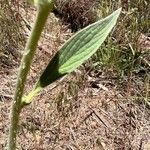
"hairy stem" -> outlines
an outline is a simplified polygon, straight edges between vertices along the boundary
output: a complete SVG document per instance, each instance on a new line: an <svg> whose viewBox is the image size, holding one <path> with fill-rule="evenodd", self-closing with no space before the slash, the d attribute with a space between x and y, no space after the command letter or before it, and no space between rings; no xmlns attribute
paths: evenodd
<svg viewBox="0 0 150 150"><path fill-rule="evenodd" d="M30 36L27 42L21 63L18 76L17 82L16 89L12 105L10 116L10 125L8 143L8 150L16 150L16 138L18 130L17 130L18 128L19 116L22 108L21 101L23 94L25 84L28 72L29 72L31 63L36 50L37 44L39 39L41 35L42 30L45 24L50 11L51 11L53 7L52 4L47 4L49 5L38 5L38 9L34 25L33 26Z"/></svg>

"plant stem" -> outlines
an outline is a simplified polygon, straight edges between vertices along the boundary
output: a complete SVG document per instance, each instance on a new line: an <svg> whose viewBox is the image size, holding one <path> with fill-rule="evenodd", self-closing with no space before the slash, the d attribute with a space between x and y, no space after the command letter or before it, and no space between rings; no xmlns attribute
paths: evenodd
<svg viewBox="0 0 150 150"><path fill-rule="evenodd" d="M29 72L31 63L36 50L37 44L42 32L43 28L45 24L50 11L53 9L52 3L47 5L38 5L38 9L34 25L33 26L31 33L26 45L24 54L23 55L19 71L17 82L16 89L12 105L12 107L10 115L10 125L8 143L8 150L16 150L16 140L19 118L20 113L22 108L21 101L23 94L24 89L27 76L28 72Z"/></svg>

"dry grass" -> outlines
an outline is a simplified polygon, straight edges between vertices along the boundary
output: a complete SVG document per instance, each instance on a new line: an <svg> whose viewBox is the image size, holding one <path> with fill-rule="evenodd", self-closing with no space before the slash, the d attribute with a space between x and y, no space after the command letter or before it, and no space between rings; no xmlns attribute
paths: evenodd
<svg viewBox="0 0 150 150"><path fill-rule="evenodd" d="M143 100L150 100L149 74L144 72L130 73L130 76L123 76L122 78L111 69L94 67L93 61L89 60L86 64L63 80L60 84L56 82L55 88L49 87L36 97L34 102L23 110L21 114L21 118L19 127L20 129L18 137L18 150L25 150L88 150L149 150L145 147L150 145L150 117L149 109ZM30 89L39 75L40 72L45 66L60 46L67 39L72 35L71 31L58 20L51 14L46 27L42 35L34 61L31 70L26 87L26 91ZM16 82L17 74L17 67L16 66L8 68L3 68L4 72L0 74L1 85L0 92L0 149L4 149L6 145L8 133L9 118L8 116ZM20 4L19 7L24 20L27 20L26 25L30 28L29 24L32 22L35 12L34 8L27 7L28 13L24 12ZM112 40L110 37L106 44L113 49ZM121 38L121 44L117 47L121 48L128 44L127 40L124 44ZM111 8L116 8L119 6L115 3ZM12 58L19 65L19 59ZM107 10L112 11L112 9L103 9L106 15ZM25 29L28 37L29 30ZM145 30L144 34L148 35ZM102 3L108 6L107 3ZM119 29L121 29L121 24Z"/></svg>
<svg viewBox="0 0 150 150"><path fill-rule="evenodd" d="M64 24L68 25L68 27L70 27L72 31L76 31L83 28L84 27L94 22L98 19L97 10L97 6L98 2L95 0L61 0L56 0L56 6L54 10L55 15L58 16L62 20Z"/></svg>
<svg viewBox="0 0 150 150"><path fill-rule="evenodd" d="M0 48L0 66L1 70L3 68L11 69L15 64L16 66L16 62L21 55L21 52L23 49L25 42L24 27L23 29L22 19L19 13L19 9L17 4L13 3L13 1L1 0L0 5L0 34L1 32L0 41L1 41Z"/></svg>

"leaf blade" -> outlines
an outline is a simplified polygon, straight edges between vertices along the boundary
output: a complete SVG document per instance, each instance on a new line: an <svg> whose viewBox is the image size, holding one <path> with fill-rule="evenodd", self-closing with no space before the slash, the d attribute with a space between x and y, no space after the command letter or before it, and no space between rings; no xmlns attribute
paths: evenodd
<svg viewBox="0 0 150 150"><path fill-rule="evenodd" d="M97 50L107 37L112 29L115 25L119 16L121 9L117 10L107 17L97 22L92 24L78 32L64 44L61 48L52 59L42 74L38 82L37 81L37 86L43 87L43 88L55 81L66 74L70 73L83 63L86 60L92 56Z"/></svg>

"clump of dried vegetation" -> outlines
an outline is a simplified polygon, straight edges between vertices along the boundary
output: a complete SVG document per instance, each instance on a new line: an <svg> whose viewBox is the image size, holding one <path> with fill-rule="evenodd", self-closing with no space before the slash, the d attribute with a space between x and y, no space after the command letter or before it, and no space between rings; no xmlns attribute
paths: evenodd
<svg viewBox="0 0 150 150"><path fill-rule="evenodd" d="M7 69L12 67L15 63L16 65L15 61L20 57L21 51L25 43L24 28L22 22L23 22L21 17L19 13L18 12L19 6L14 1L2 0L0 3L0 34L1 32L0 41L1 41L0 48L0 67L6 67Z"/></svg>
<svg viewBox="0 0 150 150"><path fill-rule="evenodd" d="M76 31L85 27L90 24L94 22L98 19L98 15L96 10L97 10L99 1L93 0L60 0L56 0L56 3L54 11L55 15L62 19L62 21L70 27L72 31Z"/></svg>
<svg viewBox="0 0 150 150"><path fill-rule="evenodd" d="M104 1L84 0L57 0L54 12L58 18L61 18L62 24L59 19L53 24L50 22L46 28L46 33L42 40L39 50L34 62L28 87L34 82L35 72L34 66L40 70L44 60L48 60L51 55L50 49L54 50L59 46L71 35L68 25L72 31L76 31L93 22L99 17L103 17L117 8L123 6L122 16L117 26L112 35L99 50L92 60L91 60L69 77L64 80L62 85L54 87L52 91L46 90L39 96L37 101L27 108L22 117L22 122L20 125L20 134L18 138L19 142L25 144L18 148L23 149L52 149L56 150L73 149L94 149L111 150L134 149L149 150L150 144L150 123L149 118L150 114L148 102L150 99L150 78L149 74L150 62L149 58L150 40L150 23L148 19L150 15L150 5L148 0L131 0L133 1L120 0L112 1L108 0ZM8 5L7 1L3 0L0 3L0 28L1 32L0 39L3 42L0 45L0 66L7 66L12 65L12 61L17 59L12 55L16 54L18 57L18 51L24 42L24 37L17 30L23 31L24 26L21 25L21 20L16 21L17 13L16 5ZM0 97L0 150L5 147L8 130L7 131L8 121L8 108L10 104L12 92L14 88L14 84L15 69L7 78L5 74L1 75L1 79L6 83L2 83L3 91ZM45 39L50 37L54 39L50 44ZM28 11L31 16L33 10L29 9ZM49 36L49 30L55 31ZM11 8L12 12L7 10ZM43 42L47 43L44 46Z"/></svg>

